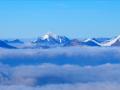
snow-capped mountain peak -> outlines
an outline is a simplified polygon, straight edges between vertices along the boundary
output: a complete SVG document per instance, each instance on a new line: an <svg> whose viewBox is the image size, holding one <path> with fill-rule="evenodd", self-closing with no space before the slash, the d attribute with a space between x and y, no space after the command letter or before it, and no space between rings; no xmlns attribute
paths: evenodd
<svg viewBox="0 0 120 90"><path fill-rule="evenodd" d="M55 35L57 34L55 34L50 32L48 33L47 33L44 35L40 37L32 43L36 44L38 46L65 46L69 44L67 43L70 43L69 37L68 39L66 36Z"/></svg>
<svg viewBox="0 0 120 90"><path fill-rule="evenodd" d="M51 32L49 32L45 34L41 37L41 39L46 40L50 41L49 40L50 38L54 38L55 39L59 36Z"/></svg>

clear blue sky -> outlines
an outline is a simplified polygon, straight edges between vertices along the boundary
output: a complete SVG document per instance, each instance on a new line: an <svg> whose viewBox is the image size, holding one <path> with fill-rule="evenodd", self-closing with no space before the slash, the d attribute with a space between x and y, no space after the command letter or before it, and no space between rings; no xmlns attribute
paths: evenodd
<svg viewBox="0 0 120 90"><path fill-rule="evenodd" d="M70 37L108 37L115 36L120 34L120 1L114 0L0 0L0 38L17 38L15 37L22 38L33 38L50 31L61 35L66 35Z"/></svg>

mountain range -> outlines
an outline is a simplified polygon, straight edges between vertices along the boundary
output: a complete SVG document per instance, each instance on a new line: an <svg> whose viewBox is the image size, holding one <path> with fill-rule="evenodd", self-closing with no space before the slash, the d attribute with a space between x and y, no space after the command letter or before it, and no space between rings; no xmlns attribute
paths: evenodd
<svg viewBox="0 0 120 90"><path fill-rule="evenodd" d="M40 48L48 48L63 47L78 46L85 46L96 47L94 46L99 47L119 47L120 45L120 35L116 37L112 38L93 38L81 39L83 40L75 38L71 39L66 36L57 35L53 33L49 32L51 33L46 33L45 35L41 36L34 40L30 40L26 41L18 39L12 40L0 40L0 48L4 48L15 49L15 48L18 49L22 49L25 48L23 49L27 48L25 49L29 48L27 49L31 48L33 49Z"/></svg>

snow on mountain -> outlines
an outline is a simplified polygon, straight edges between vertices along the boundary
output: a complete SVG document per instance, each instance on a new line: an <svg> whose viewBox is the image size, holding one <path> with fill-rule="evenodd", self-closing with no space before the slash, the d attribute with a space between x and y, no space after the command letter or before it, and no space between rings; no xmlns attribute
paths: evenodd
<svg viewBox="0 0 120 90"><path fill-rule="evenodd" d="M51 33L46 33L46 34L40 37L32 43L36 45L33 45L37 47L37 48L40 47L47 48L52 47L56 47L63 46L61 47L68 46L101 46L100 43L93 39L86 39L85 41L81 41L77 39L71 39L71 40L65 36L55 35L57 34Z"/></svg>
<svg viewBox="0 0 120 90"><path fill-rule="evenodd" d="M98 38L82 39L83 40L77 39L69 39L69 38L65 36L57 35L53 33L49 32L51 33L47 33L44 35L39 37L35 40L33 42L33 38L31 41L30 39L26 41L27 40L22 40L22 41L18 39L12 40L0 40L0 47L5 48L16 48L14 47L18 48L23 49L29 48L27 49L32 48L46 48L59 47L74 46L92 46L90 47L95 46L105 47L109 46L107 47L114 46L120 46L120 35L112 39L108 38Z"/></svg>
<svg viewBox="0 0 120 90"><path fill-rule="evenodd" d="M68 38L64 36L60 36L53 33L46 33L46 34L40 37L32 43L36 44L38 46L49 46L47 47L51 46L49 47L54 46L52 47L57 46L65 46L69 44L67 43L71 43L70 42L69 38Z"/></svg>
<svg viewBox="0 0 120 90"><path fill-rule="evenodd" d="M105 42L101 43L101 46L120 46L120 35L112 39Z"/></svg>
<svg viewBox="0 0 120 90"><path fill-rule="evenodd" d="M50 41L52 39L57 39L58 36L55 34L51 32L46 33L45 35L41 36L42 41L43 40L47 40Z"/></svg>
<svg viewBox="0 0 120 90"><path fill-rule="evenodd" d="M93 39L85 39L87 40L83 41L84 45L91 46L100 46L102 45L95 40Z"/></svg>

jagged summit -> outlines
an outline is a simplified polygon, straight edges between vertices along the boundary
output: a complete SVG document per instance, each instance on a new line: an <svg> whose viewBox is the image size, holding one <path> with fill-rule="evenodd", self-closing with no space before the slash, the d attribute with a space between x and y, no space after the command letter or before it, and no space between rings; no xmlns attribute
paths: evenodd
<svg viewBox="0 0 120 90"><path fill-rule="evenodd" d="M64 46L68 45L69 42L70 44L70 39L65 36L61 36L53 33L51 32L49 32L47 33L42 36L38 37L39 38L32 43L34 43L40 46Z"/></svg>
<svg viewBox="0 0 120 90"><path fill-rule="evenodd" d="M74 46L88 46L92 47L94 46L103 47L107 47L116 46L114 47L118 46L117 47L119 46L120 48L120 35L117 36L111 39L112 38L96 38L92 37L94 38L82 39L83 40L75 38L70 39L66 36L58 35L51 32L47 32L46 34L40 36L35 40L34 41L32 40L33 41L29 40L30 41L22 40L24 41L23 43L20 39L10 40L6 40L0 41L0 47L5 48L16 48L14 47L19 48L46 48L59 47Z"/></svg>
<svg viewBox="0 0 120 90"><path fill-rule="evenodd" d="M57 39L58 35L54 33L50 32L48 32L42 36L41 35L41 39L46 40L44 39L50 40L48 39L53 38Z"/></svg>
<svg viewBox="0 0 120 90"><path fill-rule="evenodd" d="M39 47L40 46L41 47L42 46L49 47L53 46L51 47L64 46L73 46L77 45L84 46L110 46L115 45L112 43L117 42L118 42L119 39L120 41L120 35L113 39L108 41L109 42L102 43L104 42L99 42L95 39L97 38L92 38L86 39L82 41L78 40L80 39L75 40L73 39L69 39L69 38L65 36L62 36L52 33L53 32L49 32L45 34L44 35L37 38L34 42L34 44L35 44Z"/></svg>

